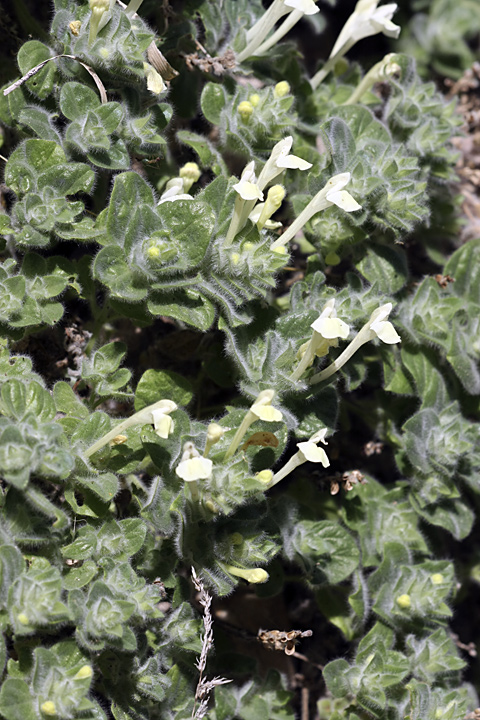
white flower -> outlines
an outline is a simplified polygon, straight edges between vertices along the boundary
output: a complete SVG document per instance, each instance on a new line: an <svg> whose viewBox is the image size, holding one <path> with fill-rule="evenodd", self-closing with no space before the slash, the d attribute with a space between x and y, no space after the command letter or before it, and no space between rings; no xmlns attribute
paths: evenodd
<svg viewBox="0 0 480 720"><path fill-rule="evenodd" d="M332 50L330 57L344 55L355 43L364 38L380 33L387 35L387 36L397 38L400 32L400 27L394 24L391 20L397 8L397 4L391 3L385 5L377 8L378 0L360 0L357 4L353 13L348 19L339 36Z"/></svg>
<svg viewBox="0 0 480 720"><path fill-rule="evenodd" d="M326 340L332 340L340 338L345 339L347 338L351 328L343 321L336 317L336 312L334 307L335 303L334 299L327 302L320 315L310 326L314 331L316 333Z"/></svg>
<svg viewBox="0 0 480 720"><path fill-rule="evenodd" d="M270 249L275 251L278 247L286 245L307 222L317 213L333 205L337 206L341 209L347 212L352 212L362 208L349 193L343 189L350 181L351 175L348 171L334 176L328 180L326 184L313 198L287 230L271 245Z"/></svg>
<svg viewBox="0 0 480 720"><path fill-rule="evenodd" d="M253 419L260 419L269 422L278 422L282 420L282 413L277 409L271 406L274 395L274 390L265 390L259 394L255 402L251 407L249 412L254 414L255 418Z"/></svg>
<svg viewBox="0 0 480 720"><path fill-rule="evenodd" d="M312 164L294 155L289 155L293 141L293 136L288 136L276 144L273 148L270 156L260 174L257 183L262 190L276 178L282 172L286 169L295 169L306 170L312 167Z"/></svg>
<svg viewBox="0 0 480 720"><path fill-rule="evenodd" d="M325 186L325 198L328 204L327 206L334 204L345 211L350 212L361 209L361 207L348 192L342 189L350 182L351 175L348 171L334 176L329 180Z"/></svg>
<svg viewBox="0 0 480 720"><path fill-rule="evenodd" d="M303 462L307 461L317 463L321 463L324 467L328 467L330 463L325 451L316 445L319 441L326 445L325 436L328 430L324 428L318 431L306 442L297 443L301 460Z"/></svg>
<svg viewBox="0 0 480 720"><path fill-rule="evenodd" d="M197 480L210 478L212 472L213 464L211 460L205 457L201 457L198 451L192 442L185 442L183 449L182 459L175 471L180 478L187 482L195 483Z"/></svg>
<svg viewBox="0 0 480 720"><path fill-rule="evenodd" d="M386 320L388 317L392 309L392 303L387 303L373 312L370 319L369 330L369 339L374 339L375 336L387 344L394 344L400 342L401 339L391 322Z"/></svg>
<svg viewBox="0 0 480 720"><path fill-rule="evenodd" d="M239 182L232 186L243 200L263 200L263 194L257 183L254 170L255 168L254 161L250 161L245 167L243 171Z"/></svg>

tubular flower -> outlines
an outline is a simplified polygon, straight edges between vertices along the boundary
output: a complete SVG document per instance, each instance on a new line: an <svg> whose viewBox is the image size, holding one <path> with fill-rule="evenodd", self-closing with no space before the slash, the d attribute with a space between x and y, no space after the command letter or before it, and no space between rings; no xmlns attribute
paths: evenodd
<svg viewBox="0 0 480 720"><path fill-rule="evenodd" d="M299 352L300 358L299 364L294 372L290 377L291 380L298 380L306 370L313 362L315 356L320 357L324 357L328 352L330 347L338 347L338 338L346 339L350 331L350 327L344 322L336 317L335 304L335 300L331 299L326 304L319 317L310 326L313 331L310 341L300 348Z"/></svg>
<svg viewBox="0 0 480 720"><path fill-rule="evenodd" d="M273 148L270 156L260 174L257 183L261 190L262 190L280 175L286 169L295 169L306 170L312 167L312 164L305 160L294 155L289 155L293 141L293 136L288 136L276 144Z"/></svg>
<svg viewBox="0 0 480 720"><path fill-rule="evenodd" d="M272 479L268 487L272 487L287 476L297 467L307 462L321 463L325 468L331 465L325 451L317 446L318 441L327 444L325 440L327 429L323 428L315 433L308 441L297 443L298 452L294 454L286 464L278 472L274 474Z"/></svg>
<svg viewBox="0 0 480 720"><path fill-rule="evenodd" d="M385 82L395 76L401 75L401 66L394 60L396 53L389 53L379 62L372 67L365 75L347 100L342 105L351 105L359 102L364 95L378 82Z"/></svg>
<svg viewBox="0 0 480 720"><path fill-rule="evenodd" d="M178 407L174 402L168 399L163 399L142 409L120 423L89 447L84 453L87 458L91 456L103 447L120 436L128 428L136 425L149 424L153 424L160 437L167 437L173 430L173 423L171 423L171 419L165 420L163 416L168 416L171 412L175 411Z"/></svg>
<svg viewBox="0 0 480 720"><path fill-rule="evenodd" d="M255 174L255 165L253 160L245 166L239 182L232 186L240 196L236 198L232 219L225 238L224 247L230 247L236 235L241 231L245 224L251 211L258 200L263 200L263 193L257 182Z"/></svg>
<svg viewBox="0 0 480 720"><path fill-rule="evenodd" d="M367 322L360 330L351 342L333 363L319 373L310 378L309 383L314 384L326 380L338 371L353 355L361 346L377 337L387 344L396 344L402 340L391 323L387 319L392 309L392 304L388 303L374 310Z"/></svg>
<svg viewBox="0 0 480 720"><path fill-rule="evenodd" d="M105 26L111 17L111 13L112 9L115 4L115 0L89 0L89 5L91 12L89 27L89 45L93 44L99 31Z"/></svg>
<svg viewBox="0 0 480 720"><path fill-rule="evenodd" d="M271 250L275 250L281 246L285 246L308 221L317 213L333 205L335 205L346 212L352 212L362 208L349 193L343 189L350 181L351 177L350 173L346 172L333 176L326 184L313 198L310 202L291 225L271 246Z"/></svg>
<svg viewBox="0 0 480 720"><path fill-rule="evenodd" d="M351 15L340 33L328 59L324 66L312 79L311 84L315 89L333 68L337 60L345 55L351 47L360 40L370 36L382 33L390 37L397 38L400 32L400 27L394 24L391 20L397 8L396 3L390 3L378 8L378 0L359 0L352 15Z"/></svg>
<svg viewBox="0 0 480 720"><path fill-rule="evenodd" d="M274 395L274 390L270 389L261 392L246 414L232 441L232 442L225 455L225 460L229 459L233 455L251 424L259 419L268 422L279 422L282 418L282 413L277 409L271 406Z"/></svg>
<svg viewBox="0 0 480 720"><path fill-rule="evenodd" d="M283 36L305 14L310 15L319 12L314 0L274 0L267 10L248 32L246 36L247 44L243 51L238 54L237 59L239 64L254 54L262 54L267 49L280 40ZM277 31L273 33L272 37L265 41L265 39L273 28L278 20L286 14L290 16L294 16L294 22L284 28L285 22Z"/></svg>

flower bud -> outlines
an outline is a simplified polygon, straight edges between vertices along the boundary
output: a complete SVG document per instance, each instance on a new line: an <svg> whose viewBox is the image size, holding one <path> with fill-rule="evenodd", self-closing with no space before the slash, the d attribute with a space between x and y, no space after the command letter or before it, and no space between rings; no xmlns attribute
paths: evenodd
<svg viewBox="0 0 480 720"><path fill-rule="evenodd" d="M55 704L51 701L45 701L41 706L40 708L43 714L50 716L52 716L56 715L56 708Z"/></svg>
<svg viewBox="0 0 480 720"><path fill-rule="evenodd" d="M74 677L74 679L79 680L87 679L92 677L93 673L92 667L87 664L83 666L79 670Z"/></svg>
<svg viewBox="0 0 480 720"><path fill-rule="evenodd" d="M281 98L289 94L291 89L289 83L285 81L280 81L282 82L277 83L274 88L274 97L277 98Z"/></svg>
<svg viewBox="0 0 480 720"><path fill-rule="evenodd" d="M255 93L255 94L250 95L248 99L250 103L254 108L257 107L260 101L260 95Z"/></svg>
<svg viewBox="0 0 480 720"><path fill-rule="evenodd" d="M443 583L444 579L443 575L439 573L435 573L430 576L430 578L431 582L435 585L439 585Z"/></svg>
<svg viewBox="0 0 480 720"><path fill-rule="evenodd" d="M397 598L396 602L400 608L405 609L405 610L410 608L411 606L411 600L410 595L406 594L403 594Z"/></svg>
<svg viewBox="0 0 480 720"><path fill-rule="evenodd" d="M241 119L244 123L248 123L249 120L254 111L253 105L248 101L242 101L237 107L237 111L240 115Z"/></svg>
<svg viewBox="0 0 480 720"><path fill-rule="evenodd" d="M179 176L183 181L183 186L184 192L188 192L193 184L198 181L201 175L201 171L197 163L193 162L187 162L179 171Z"/></svg>

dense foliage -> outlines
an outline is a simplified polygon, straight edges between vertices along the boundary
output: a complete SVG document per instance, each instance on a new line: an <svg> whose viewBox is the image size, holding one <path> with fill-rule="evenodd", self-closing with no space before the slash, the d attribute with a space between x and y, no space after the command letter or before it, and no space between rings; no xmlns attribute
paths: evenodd
<svg viewBox="0 0 480 720"><path fill-rule="evenodd" d="M229 597L241 617L245 588L262 602L294 595L291 625L268 630L306 632L299 649L315 670L312 717L334 720L461 720L478 704L474 688L461 678L465 663L449 628L457 604L475 596L479 551L460 542L472 533L480 494L479 373L480 240L456 246L458 201L452 188L456 155L450 143L461 122L453 106L417 71L411 34L403 42L408 54L390 53L365 67L345 59L354 44L381 32L395 43L394 5L360 0L319 70L309 78L298 44L282 38L300 19L312 33L319 9L312 0L275 0L265 10L259 0L189 0L172 9L164 2L161 28L152 29L142 18L141 2L56 0L48 41L27 40L18 53L19 82L5 87L0 100L0 119L6 129L5 204L0 215L0 477L0 672L0 716L7 720L146 719L283 720L297 716L292 681L237 648L218 612L217 654L210 653L206 677L223 676L202 696L196 685L212 643L208 596ZM446 61L437 46L423 45L421 65L442 71ZM443 22L439 8L454 3L434 2L431 22ZM63 359L54 354L63 332L67 338ZM192 567L201 607L195 606ZM299 610L303 601L311 609L305 619Z"/></svg>

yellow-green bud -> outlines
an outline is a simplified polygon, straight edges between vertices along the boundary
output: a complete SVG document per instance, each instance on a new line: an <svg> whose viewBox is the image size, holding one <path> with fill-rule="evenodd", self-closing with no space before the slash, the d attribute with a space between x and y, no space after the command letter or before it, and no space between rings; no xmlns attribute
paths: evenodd
<svg viewBox="0 0 480 720"><path fill-rule="evenodd" d="M179 177L183 179L183 184L184 192L188 193L191 187L194 183L198 181L201 175L201 171L197 163L193 162L187 162L179 171Z"/></svg>
<svg viewBox="0 0 480 720"><path fill-rule="evenodd" d="M286 256L288 254L285 246L278 246L274 248L273 247L269 248L274 252L280 255L284 255Z"/></svg>
<svg viewBox="0 0 480 720"><path fill-rule="evenodd" d="M158 247L152 246L147 250L147 256L151 259L155 259L159 257L160 255L160 251Z"/></svg>
<svg viewBox="0 0 480 720"><path fill-rule="evenodd" d="M270 469L266 469L259 472L255 475L255 479L257 480L261 483L265 485L269 485L273 477L273 473Z"/></svg>
<svg viewBox="0 0 480 720"><path fill-rule="evenodd" d="M253 243L248 241L249 242L244 243L243 248L243 249L248 251L254 248L254 244Z"/></svg>
<svg viewBox="0 0 480 720"><path fill-rule="evenodd" d="M253 105L248 101L242 101L237 107L237 111L240 115L241 119L244 123L248 123L249 120L254 111Z"/></svg>
<svg viewBox="0 0 480 720"><path fill-rule="evenodd" d="M225 432L225 428L222 427L216 423L211 422L207 429L207 435L205 448L203 456L207 457L213 445L219 441L223 436Z"/></svg>
<svg viewBox="0 0 480 720"><path fill-rule="evenodd" d="M231 254L231 260L233 265L238 265L241 257L239 253L235 252Z"/></svg>
<svg viewBox="0 0 480 720"><path fill-rule="evenodd" d="M290 87L289 83L285 81L280 81L282 82L277 83L274 88L274 97L279 98L281 98L285 96L290 93Z"/></svg>
<svg viewBox="0 0 480 720"><path fill-rule="evenodd" d="M444 582L444 578L442 574L438 573L437 573L430 575L430 579L433 584L436 585L442 584Z"/></svg>
<svg viewBox="0 0 480 720"><path fill-rule="evenodd" d="M225 432L225 428L222 427L218 424L213 422L208 425L207 431L207 439L209 439L211 443L215 443L219 441L223 436Z"/></svg>
<svg viewBox="0 0 480 720"><path fill-rule="evenodd" d="M400 608L405 609L407 609L411 607L411 600L410 595L406 594L403 594L397 598L396 601Z"/></svg>
<svg viewBox="0 0 480 720"><path fill-rule="evenodd" d="M244 536L240 533L236 532L230 535L230 541L232 545L242 545L244 541Z"/></svg>
<svg viewBox="0 0 480 720"><path fill-rule="evenodd" d="M30 621L29 620L28 616L24 613L20 613L17 617L18 622L23 625L28 625Z"/></svg>
<svg viewBox="0 0 480 720"><path fill-rule="evenodd" d="M250 103L253 107L257 107L260 101L260 95L256 93L251 95L250 95L248 99Z"/></svg>
<svg viewBox="0 0 480 720"><path fill-rule="evenodd" d="M87 664L83 666L82 666L78 672L76 674L73 679L76 680L81 680L89 678L91 678L93 674L93 670L91 666Z"/></svg>
<svg viewBox="0 0 480 720"><path fill-rule="evenodd" d="M244 569L229 565L226 565L225 568L229 573L240 578L244 579L248 582L256 584L262 583L266 582L269 578L268 574L263 568L258 568Z"/></svg>
<svg viewBox="0 0 480 720"><path fill-rule="evenodd" d="M262 229L270 218L280 207L285 196L285 189L280 185L274 185L269 189L266 200L264 204L260 215L257 221L257 225L258 229Z"/></svg>
<svg viewBox="0 0 480 720"><path fill-rule="evenodd" d="M341 259L337 253L333 251L329 252L325 258L325 261L327 265L334 266L338 265L341 261Z"/></svg>
<svg viewBox="0 0 480 720"><path fill-rule="evenodd" d="M56 708L55 704L51 701L45 701L41 706L41 710L43 714L50 716L52 716L56 715Z"/></svg>

